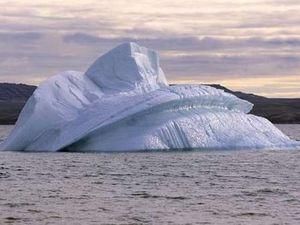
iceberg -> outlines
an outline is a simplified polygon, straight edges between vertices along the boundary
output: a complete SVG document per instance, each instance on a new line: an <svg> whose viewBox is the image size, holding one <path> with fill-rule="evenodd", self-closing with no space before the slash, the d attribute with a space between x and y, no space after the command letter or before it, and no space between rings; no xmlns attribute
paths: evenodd
<svg viewBox="0 0 300 225"><path fill-rule="evenodd" d="M160 66L158 54L154 51L133 43L126 43L116 47L96 60L85 73L70 71L65 72L52 77L40 85L29 99L24 107L12 132L0 147L3 150L30 151L124 151L164 150L179 149L270 149L295 148L300 143L291 140L266 119L249 114L253 105L246 101L220 90L204 85L181 85L169 86L163 71Z"/></svg>

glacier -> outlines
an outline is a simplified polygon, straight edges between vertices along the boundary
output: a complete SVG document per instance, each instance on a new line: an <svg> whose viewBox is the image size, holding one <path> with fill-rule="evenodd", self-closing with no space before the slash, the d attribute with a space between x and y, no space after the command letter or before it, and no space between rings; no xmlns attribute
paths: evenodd
<svg viewBox="0 0 300 225"><path fill-rule="evenodd" d="M0 150L29 151L100 151L104 152L187 149L291 149L300 147L299 142L291 140L266 119L249 114L253 106L250 102L243 100L223 91L204 85L179 85L169 86L161 68L157 52L140 46L135 43L124 43L98 58L88 69L85 73L73 71L67 71L52 77L41 84L29 99L23 109L13 130L6 140L0 146Z"/></svg>

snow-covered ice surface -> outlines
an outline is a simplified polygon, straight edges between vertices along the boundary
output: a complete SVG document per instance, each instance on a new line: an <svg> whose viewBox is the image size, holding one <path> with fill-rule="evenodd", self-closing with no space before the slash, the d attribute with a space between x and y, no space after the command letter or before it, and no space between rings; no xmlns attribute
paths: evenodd
<svg viewBox="0 0 300 225"><path fill-rule="evenodd" d="M251 103L238 98L221 90L202 85L183 85L169 86L159 63L159 58L156 52L132 43L127 43L119 46L97 59L85 73L70 71L55 76L40 85L23 109L15 128L1 146L2 150L53 151L130 151L153 150L184 149L273 149L296 148L300 143L291 140L266 119L248 114L252 107Z"/></svg>

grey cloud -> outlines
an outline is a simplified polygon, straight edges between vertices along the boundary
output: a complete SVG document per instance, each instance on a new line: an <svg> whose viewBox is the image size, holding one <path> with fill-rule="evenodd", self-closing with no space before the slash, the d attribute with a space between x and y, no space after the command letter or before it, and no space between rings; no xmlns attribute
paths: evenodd
<svg viewBox="0 0 300 225"><path fill-rule="evenodd" d="M213 56L203 55L201 56L169 57L164 57L162 60L162 64L169 75L174 78L184 78L185 76L188 78L199 79L203 76L207 78L212 77L224 78L229 77L253 77L294 75L300 70L300 56L290 56L268 55L251 55L243 56L245 55L223 56Z"/></svg>
<svg viewBox="0 0 300 225"><path fill-rule="evenodd" d="M300 48L300 39L294 38L283 39L279 38L267 39L257 37L238 39L227 39L212 37L208 37L201 39L194 37L181 37L149 39L119 38L103 38L88 34L80 33L69 34L63 36L63 43L57 48L57 39L50 43L44 40L35 44L35 51L29 46L22 47L15 49L11 47L7 49L6 44L10 41L21 42L25 40L35 40L41 38L41 34L37 33L7 34L0 33L1 46L3 46L3 50L0 54L0 61L4 61L8 59L13 59L16 61L25 59L31 64L32 68L28 69L28 74L37 72L49 75L64 70L72 69L77 70L85 70L88 65L92 63L95 58L120 43L128 41L136 41L140 44L156 49L161 52L162 65L168 75L175 78L187 76L192 76L197 78L198 75L219 77L240 76L269 76L279 74L287 74L291 75L298 74L300 67L300 56L294 53L295 49ZM6 64L1 66L2 74L14 74L23 72L22 68L16 68L9 66L10 60ZM164 53L171 50L175 52L184 53L186 56L174 56ZM266 48L275 49L273 54L263 53ZM280 49L287 48L294 51L286 51L283 55ZM255 51L256 48L262 49L262 51ZM221 56L214 53L222 52ZM50 45L51 51L48 50ZM247 51L250 49L254 51Z"/></svg>
<svg viewBox="0 0 300 225"><path fill-rule="evenodd" d="M83 33L76 33L74 34L70 34L66 35L63 37L63 41L67 43L87 44L92 44L101 43L108 43L106 42L112 43L117 42L122 40L124 39L116 39L102 38L95 36Z"/></svg>
<svg viewBox="0 0 300 225"><path fill-rule="evenodd" d="M293 4L295 7L282 11L277 9L278 10L271 10L269 11L267 10L263 12L255 12L255 16L253 16L253 12L239 12L243 15L241 18L238 23L239 25L234 27L240 29L242 29L247 28L245 29L252 28L276 28L281 29L295 27L299 27L300 20L299 13L299 8L298 8L300 5ZM285 5L288 3L284 3ZM274 5L276 5L275 2Z"/></svg>
<svg viewBox="0 0 300 225"><path fill-rule="evenodd" d="M114 29L112 28L115 26L112 21L107 20L102 22L98 21L90 20L82 18L69 18L49 17L29 16L22 18L18 18L14 21L8 21L5 23L0 23L0 30L5 30L21 32L53 32L57 33L58 32L73 32L82 31L87 32L91 31L100 30L112 33ZM0 14L0 20L3 18Z"/></svg>
<svg viewBox="0 0 300 225"><path fill-rule="evenodd" d="M194 37L172 38L159 38L153 39L141 38L137 39L128 37L118 38L104 38L82 33L74 33L76 34L71 34L63 36L63 41L67 43L73 43L85 45L116 45L120 43L126 42L130 42L130 41L139 43L148 47L163 50L193 50L195 46L199 45L201 43L198 39Z"/></svg>
<svg viewBox="0 0 300 225"><path fill-rule="evenodd" d="M207 50L207 51L211 50L212 51L220 49L222 50L226 49L253 48L273 48L290 47L294 48L296 47L300 47L300 38L268 38L268 39L259 37L241 38L229 38L205 37L201 39L194 37L184 37L162 38L152 38L154 39L146 38L136 39L128 37L120 38L104 38L93 35L82 33L76 33L74 34L68 34L63 37L64 42L69 43L75 43L83 45L93 45L108 44L112 45L123 42L131 41L135 41L146 46L162 50L192 51Z"/></svg>
<svg viewBox="0 0 300 225"><path fill-rule="evenodd" d="M13 42L22 43L23 41L28 42L30 42L38 40L42 38L43 36L44 35L38 32L0 32L0 41L5 42Z"/></svg>

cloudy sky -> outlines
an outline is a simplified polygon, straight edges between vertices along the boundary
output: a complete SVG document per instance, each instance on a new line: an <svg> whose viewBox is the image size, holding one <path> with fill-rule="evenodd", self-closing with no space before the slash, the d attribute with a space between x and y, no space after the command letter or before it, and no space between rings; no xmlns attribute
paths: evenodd
<svg viewBox="0 0 300 225"><path fill-rule="evenodd" d="M133 41L151 48L158 50L161 56L161 64L169 81L173 83L220 83L230 88L272 97L300 97L300 0L151 0L41 0L0 0L0 82L11 82L37 84L49 77L65 70L74 70L85 71L89 65L99 56L118 44L127 41Z"/></svg>

